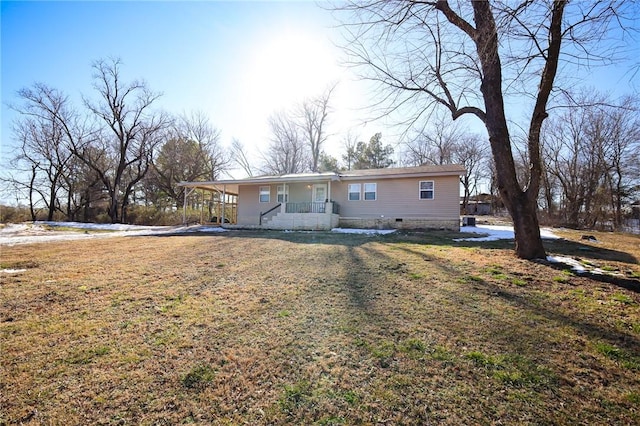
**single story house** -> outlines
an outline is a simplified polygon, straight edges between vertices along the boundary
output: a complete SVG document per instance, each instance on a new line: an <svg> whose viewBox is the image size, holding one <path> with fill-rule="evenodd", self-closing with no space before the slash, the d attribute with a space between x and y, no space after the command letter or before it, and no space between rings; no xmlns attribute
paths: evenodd
<svg viewBox="0 0 640 426"><path fill-rule="evenodd" d="M299 230L326 230L337 227L391 229L441 228L459 230L460 216L460 176L466 172L462 165L428 165L426 166L343 171L339 172L307 173L272 176L251 177L243 179L202 182L183 182L179 185L189 188L216 191L225 199L231 194L237 197L236 217L227 225L228 219L220 218L224 227L232 227Z"/></svg>

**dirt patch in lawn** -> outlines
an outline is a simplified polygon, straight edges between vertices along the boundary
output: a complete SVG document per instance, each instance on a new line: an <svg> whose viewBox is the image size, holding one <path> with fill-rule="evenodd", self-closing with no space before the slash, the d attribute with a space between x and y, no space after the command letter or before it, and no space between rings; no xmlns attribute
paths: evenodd
<svg viewBox="0 0 640 426"><path fill-rule="evenodd" d="M640 422L640 266L640 242L638 237L596 233L597 243L580 241L580 236L567 231L562 240L546 243L550 254L576 257L623 274L624 282L579 275L553 264L515 259L509 242L453 242L451 234L436 232L396 234L384 236L234 231L218 235L134 237L2 247L1 267L24 272L0 275L0 335L1 343L0 424L344 424L632 424Z"/></svg>

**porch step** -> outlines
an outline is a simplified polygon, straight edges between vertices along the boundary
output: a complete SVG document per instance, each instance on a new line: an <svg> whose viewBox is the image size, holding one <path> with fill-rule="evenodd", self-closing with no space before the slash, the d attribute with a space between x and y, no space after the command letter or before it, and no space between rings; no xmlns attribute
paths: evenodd
<svg viewBox="0 0 640 426"><path fill-rule="evenodd" d="M263 227L274 229L286 229L291 230L295 229L300 230L327 230L337 226L338 221L337 216L323 213L286 213L278 212L277 214L263 221Z"/></svg>

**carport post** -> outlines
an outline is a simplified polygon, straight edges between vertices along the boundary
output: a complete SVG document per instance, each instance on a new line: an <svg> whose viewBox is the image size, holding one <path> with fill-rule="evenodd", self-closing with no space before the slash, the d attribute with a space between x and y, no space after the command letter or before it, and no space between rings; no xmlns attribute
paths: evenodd
<svg viewBox="0 0 640 426"><path fill-rule="evenodd" d="M183 225L186 225L186 215L187 199L188 195L189 195L197 188L193 188L190 190L188 190L188 187L185 187L184 197L183 210Z"/></svg>
<svg viewBox="0 0 640 426"><path fill-rule="evenodd" d="M223 226L225 222L225 218L226 200L226 185L223 185L222 200L222 205L221 222L221 226Z"/></svg>

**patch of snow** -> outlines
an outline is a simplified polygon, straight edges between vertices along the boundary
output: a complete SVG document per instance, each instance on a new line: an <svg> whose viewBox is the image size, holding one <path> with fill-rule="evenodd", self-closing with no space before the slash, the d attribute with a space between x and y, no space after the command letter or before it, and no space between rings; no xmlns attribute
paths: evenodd
<svg viewBox="0 0 640 426"><path fill-rule="evenodd" d="M374 229L366 229L344 228L332 228L331 232L339 233L354 234L371 234L369 235L378 234L387 234L392 233L396 231L395 229L388 230L388 229L384 230Z"/></svg>
<svg viewBox="0 0 640 426"><path fill-rule="evenodd" d="M22 273L28 271L25 269L4 269L0 271L0 272L10 274L15 274Z"/></svg>
<svg viewBox="0 0 640 426"><path fill-rule="evenodd" d="M464 226L460 228L460 232L478 234L483 235L479 237L459 238L454 239L454 241L475 241L479 242L484 241L495 241L505 239L514 239L514 231L513 226L497 225L477 225L475 226ZM560 239L550 229L540 228L541 238L546 239Z"/></svg>
<svg viewBox="0 0 640 426"><path fill-rule="evenodd" d="M10 224L0 227L0 245L12 246L16 245L47 242L105 238L123 236L142 236L163 235L188 232L217 233L228 231L221 227L203 226L199 225L189 226L144 226L120 224L102 224L71 222L60 222L38 221L33 223ZM84 232L65 229L56 230L56 228L72 228L86 231ZM109 231L107 232L90 232L92 231Z"/></svg>
<svg viewBox="0 0 640 426"><path fill-rule="evenodd" d="M580 274L587 272L587 268L581 263L577 260L572 258L559 256L547 256L547 261L554 263L561 263L570 266L572 270Z"/></svg>
<svg viewBox="0 0 640 426"><path fill-rule="evenodd" d="M29 227L25 224L17 224L9 223L4 226L0 227L0 236L17 234L18 233L26 231Z"/></svg>
<svg viewBox="0 0 640 426"><path fill-rule="evenodd" d="M69 222L61 222L35 221L34 225L46 225L53 228L58 227L72 228L92 230L113 231L136 231L147 230L158 231L174 229L176 227L168 226L143 226L123 224L99 224L91 223Z"/></svg>
<svg viewBox="0 0 640 426"><path fill-rule="evenodd" d="M600 268L595 267L582 263L576 259L571 258L567 257L555 256L547 256L547 261L554 263L561 263L570 266L573 271L579 274L589 273L594 274L600 275L619 276L625 276L622 273L614 271L606 271Z"/></svg>
<svg viewBox="0 0 640 426"><path fill-rule="evenodd" d="M198 227L191 229L187 230L187 232L203 232L210 233L227 232L228 230L224 228L220 227L204 226L200 227Z"/></svg>

